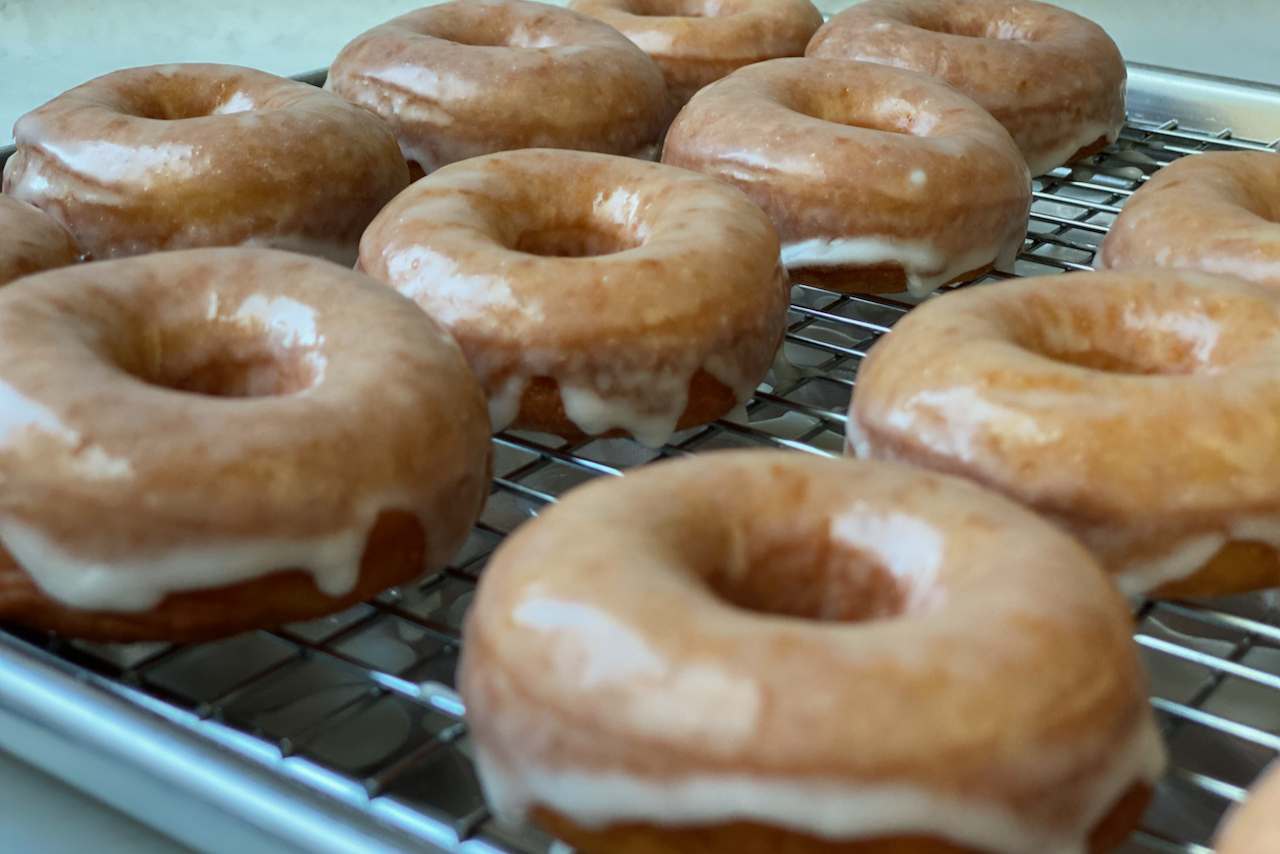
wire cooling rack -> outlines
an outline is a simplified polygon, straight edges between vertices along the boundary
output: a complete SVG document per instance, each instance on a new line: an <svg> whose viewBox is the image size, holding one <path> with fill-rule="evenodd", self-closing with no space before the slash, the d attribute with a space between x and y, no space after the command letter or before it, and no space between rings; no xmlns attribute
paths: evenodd
<svg viewBox="0 0 1280 854"><path fill-rule="evenodd" d="M912 304L892 298L846 296L800 285L794 289L785 353L798 370L785 378L770 372L741 423L724 421L678 434L661 450L614 438L571 444L547 435L508 433L495 437L496 479L484 513L464 548L445 571L325 619L202 645L105 645L57 639L9 626L6 640L58 661L82 683L95 685L310 792L372 817L369 824L437 850L548 854L569 849L533 830L502 827L491 818L476 781L460 702L452 689L463 617L487 558L503 537L573 486L661 458L715 448L779 446L816 454L839 454L859 360ZM1269 593L1208 602L1142 602L1137 605L1136 637L1151 674L1152 700L1172 752L1172 767L1124 854L1208 854L1212 832L1221 816L1280 749L1280 613ZM1272 144L1189 130L1175 121L1156 123L1134 120L1105 154L1036 180L1030 235L1012 273L991 274L981 281L1089 269L1097 246L1127 197L1158 168L1181 156L1217 150L1276 150Z"/></svg>

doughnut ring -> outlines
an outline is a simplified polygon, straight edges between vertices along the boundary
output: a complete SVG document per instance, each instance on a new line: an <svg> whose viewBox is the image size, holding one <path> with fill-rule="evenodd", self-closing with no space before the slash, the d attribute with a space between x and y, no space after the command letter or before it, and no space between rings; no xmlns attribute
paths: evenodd
<svg viewBox="0 0 1280 854"><path fill-rule="evenodd" d="M1183 157L1154 173L1126 202L1099 249L1098 264L1101 269L1118 270L1155 267L1187 269L1230 275L1280 289L1280 162L1280 156L1267 152L1222 152Z"/></svg>
<svg viewBox="0 0 1280 854"><path fill-rule="evenodd" d="M894 464L828 460L791 451L722 451L651 465L582 486L520 528L497 549L483 575L465 625L459 679L481 782L499 816L533 819L585 854L620 852L794 852L798 854L1029 854L1109 851L1135 826L1165 761L1133 644L1129 608L1083 548L1055 527L1013 503L970 483Z"/></svg>
<svg viewBox="0 0 1280 854"><path fill-rule="evenodd" d="M822 15L809 0L572 0L568 8L590 15L616 28L653 58L663 73L674 115L700 89L742 66L774 58L803 56L806 45L824 21Z"/></svg>
<svg viewBox="0 0 1280 854"><path fill-rule="evenodd" d="M806 50L806 56L875 62L925 72L951 84L987 110L1010 132L1035 176L1099 152L1117 139L1125 118L1127 71L1117 46L1098 24L1061 8L1032 0L869 0L850 7L831 18L815 35Z"/></svg>
<svg viewBox="0 0 1280 854"><path fill-rule="evenodd" d="M326 88L382 117L392 128L416 178L455 161L504 150L538 147L584 150L654 159L668 116L662 72L646 54L609 25L564 8L525 0L457 0L412 11L358 36L341 51L330 67Z"/></svg>
<svg viewBox="0 0 1280 854"><path fill-rule="evenodd" d="M1010 266L1023 244L1031 203L1031 182L1025 163L1006 131L976 104L943 83L919 73L870 63L809 59L778 59L745 67L699 92L676 119L664 143L662 162L698 171L739 187L769 215L782 241L782 259L794 281L853 293L910 292L920 297L949 282L970 281L995 266Z"/></svg>
<svg viewBox="0 0 1280 854"><path fill-rule="evenodd" d="M377 118L313 86L252 69L212 64L180 64L129 69L110 73L68 91L19 119L15 127L16 152L4 165L3 191L36 205L66 227L90 256L99 260L165 250L218 246L274 247L324 257L349 266L354 262L360 235L381 207L408 184L408 172L389 129Z"/></svg>
<svg viewBox="0 0 1280 854"><path fill-rule="evenodd" d="M1280 331L1280 293L1248 282L1192 272L1077 273L994 284L945 295L912 311L873 347L860 368L848 426L848 445L861 457L902 460L967 477L1003 492L1061 524L1089 547L1126 593L1166 596L1226 595L1280 585Z"/></svg>
<svg viewBox="0 0 1280 854"><path fill-rule="evenodd" d="M0 286L20 277L45 270L72 264L82 259L84 253L64 227L35 207L6 195L0 195Z"/></svg>
<svg viewBox="0 0 1280 854"><path fill-rule="evenodd" d="M415 301L457 339L488 398L493 428L534 430L576 440L592 435L629 435L658 447L675 431L707 423L746 403L769 368L785 332L789 290L773 228L763 213L736 189L694 173L644 161L582 152L529 149L489 155L449 166L415 183L380 214L362 240L360 267Z"/></svg>
<svg viewBox="0 0 1280 854"><path fill-rule="evenodd" d="M367 277L306 256L270 250L204 249L85 264L30 276L0 289L0 501L0 618L67 635L108 640L202 640L329 614L444 565L465 539L488 493L491 450L483 398L455 343L415 306Z"/></svg>

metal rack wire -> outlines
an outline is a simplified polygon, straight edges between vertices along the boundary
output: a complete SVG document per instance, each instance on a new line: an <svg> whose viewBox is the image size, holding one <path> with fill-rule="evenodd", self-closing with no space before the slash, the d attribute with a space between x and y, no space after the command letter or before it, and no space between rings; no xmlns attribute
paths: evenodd
<svg viewBox="0 0 1280 854"><path fill-rule="evenodd" d="M912 305L892 298L844 296L800 285L794 289L786 349L797 375L766 377L743 423L725 421L683 432L657 451L617 438L572 444L544 435L509 433L496 437L497 476L485 512L465 546L446 571L329 618L203 645L103 645L57 639L13 627L9 634L75 665L78 675L309 788L352 805L438 850L547 853L565 848L534 830L503 828L490 817L475 779L460 701L451 689L459 649L461 620L488 556L505 535L574 485L664 457L723 447L780 446L818 454L840 454L847 410L861 356ZM1137 607L1136 637L1152 674L1152 700L1172 750L1173 764L1140 828L1122 850L1123 854L1208 854L1212 830L1226 807L1243 798L1248 784L1280 748L1280 614L1267 594L1206 602L1142 602ZM1086 165L1060 169L1036 181L1030 234L1013 273L993 273L982 280L1090 269L1095 249L1125 200L1156 169L1181 156L1209 150L1275 150L1277 145L1197 132L1173 122L1127 125L1118 144Z"/></svg>

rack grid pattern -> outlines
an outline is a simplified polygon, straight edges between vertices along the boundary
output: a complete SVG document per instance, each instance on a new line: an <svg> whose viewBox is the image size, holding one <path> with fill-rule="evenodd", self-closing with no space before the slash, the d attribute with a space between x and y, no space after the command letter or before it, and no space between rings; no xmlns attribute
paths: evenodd
<svg viewBox="0 0 1280 854"><path fill-rule="evenodd" d="M505 535L567 490L591 478L614 475L654 459L725 447L777 446L830 456L841 453L846 413L861 356L911 305L896 299L845 295L796 286L785 348L794 370L771 371L748 407L745 420L725 420L678 434L660 450L613 438L572 444L544 435L508 433L495 437L496 478L483 516L449 569L328 618L202 645L105 645L56 639L11 626L8 631L83 668L85 677L298 781L358 806L440 850L555 854L568 848L533 830L501 827L489 815L473 772L460 701L452 690L463 615L489 555ZM1215 823L1280 749L1280 607L1269 593L1207 602L1143 602L1136 605L1136 637L1151 673L1153 702L1174 760L1139 830L1122 849L1122 854L1207 854ZM1095 250L1125 200L1154 170L1183 155L1222 150L1277 150L1277 144L1235 139L1229 131L1210 135L1169 123L1130 123L1115 146L1091 161L1036 179L1030 234L1012 273L991 273L980 281L1090 269Z"/></svg>

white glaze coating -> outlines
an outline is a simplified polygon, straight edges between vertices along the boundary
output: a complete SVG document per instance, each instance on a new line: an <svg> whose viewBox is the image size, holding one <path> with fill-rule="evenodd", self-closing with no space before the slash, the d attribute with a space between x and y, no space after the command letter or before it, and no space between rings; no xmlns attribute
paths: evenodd
<svg viewBox="0 0 1280 854"><path fill-rule="evenodd" d="M1192 576L1225 546L1232 542L1257 542L1280 551L1280 519L1259 517L1242 513L1233 516L1219 526L1208 529L1184 529L1177 533L1167 532L1156 538L1139 537L1124 529L1092 527L1076 530L1077 535L1092 549L1100 554L1111 552L1122 553L1126 547L1154 538L1162 547L1156 555L1126 560L1116 559L1116 582L1126 595L1137 595L1153 590L1166 583L1178 581Z"/></svg>
<svg viewBox="0 0 1280 854"><path fill-rule="evenodd" d="M775 390L789 388L804 378L822 375L822 371L814 367L796 366L789 359L786 353L785 341L779 348L772 364L775 381Z"/></svg>
<svg viewBox="0 0 1280 854"><path fill-rule="evenodd" d="M621 399L608 400L589 389L564 385L560 385L560 394L566 416L587 435L599 435L615 428L625 429L637 440L649 447L661 447L675 431L678 420L687 405L688 379L671 383L667 399L670 403L662 412L646 413Z"/></svg>
<svg viewBox="0 0 1280 854"><path fill-rule="evenodd" d="M521 376L511 376L495 391L490 394L488 402L492 430L497 433L507 429L515 420L518 415L522 397L528 385L528 379Z"/></svg>
<svg viewBox="0 0 1280 854"><path fill-rule="evenodd" d="M941 605L944 598L934 586L946 551L943 532L916 517L899 513L882 515L858 502L850 509L832 519L830 529L831 539L859 551L871 553L885 569L896 578L900 587L906 591L906 609L913 612Z"/></svg>
<svg viewBox="0 0 1280 854"><path fill-rule="evenodd" d="M508 539L490 561L468 619L459 677L485 792L499 814L517 821L542 806L589 830L636 822L674 828L754 821L836 841L924 834L999 854L1085 854L1090 833L1134 787L1151 786L1165 768L1163 746L1145 695L1125 604L1079 544L1037 516L969 483L902 466L819 459L784 452L750 451L671 461L579 489ZM842 609L829 570L811 576L807 559L827 561L832 554L854 557L847 579L874 580L855 600L893 590L895 604L867 613ZM772 604L799 589L818 594L799 607ZM1061 678L1035 679L1048 660Z"/></svg>
<svg viewBox="0 0 1280 854"><path fill-rule="evenodd" d="M675 431L676 425L688 402L689 382L700 367L732 389L738 406L744 406L755 391L757 382L723 358L713 353L702 366L691 359L684 360L672 370L670 366L625 370L620 367L609 370L594 369L589 358L566 359L563 355L523 352L520 372L507 375L490 394L488 401L492 427L496 433L506 429L517 419L523 395L533 378L538 376L589 377L595 379L599 386L580 385L572 380L560 381L559 392L566 417L587 435L596 435L617 428L625 429L638 441L649 447L661 447ZM509 362L501 356L491 359L483 352L471 356L472 367L485 388L495 387L495 378L509 369Z"/></svg>
<svg viewBox="0 0 1280 854"><path fill-rule="evenodd" d="M1035 175L1045 174L1101 138L1114 142L1125 117L1126 69L1117 46L1097 24L1056 6L1027 0L865 0L841 11L820 28L805 50L807 56L844 60L869 61L931 74L970 97L1008 130Z"/></svg>
<svg viewBox="0 0 1280 854"><path fill-rule="evenodd" d="M379 209L408 184L409 173L390 130L369 113L315 87L251 69L212 64L194 63L126 69L108 74L72 89L22 117L15 126L16 153L4 165L4 192L37 205L66 227L90 256L98 260L162 251L207 246L271 247L318 256L350 266L357 255L359 236Z"/></svg>
<svg viewBox="0 0 1280 854"><path fill-rule="evenodd" d="M1280 551L1280 520L1243 513L1212 521L1209 529L1183 525L1174 530L1135 531L1127 527L1083 526L1061 518L1055 520L1088 546L1113 572L1113 578L1125 596L1138 596L1193 575L1230 542L1259 542ZM944 391L916 393L912 401L932 413L942 414L944 419L919 418L910 404L887 414L886 423L894 430L914 435L934 452L972 465L982 458L985 426L999 420L1004 435L1032 445L1051 446L1061 436L1018 407L997 407L966 385ZM907 460L888 447L876 447L856 417L849 418L846 428L846 453L862 459ZM1027 401L1045 404L1068 402L1054 393L1026 394ZM1125 411L1118 401L1109 409L1117 416ZM1128 556L1136 549L1141 556Z"/></svg>
<svg viewBox="0 0 1280 854"><path fill-rule="evenodd" d="M1054 148L1041 151L1030 157L1028 164L1031 170L1031 174L1036 176L1043 175L1068 161L1074 154L1104 138L1109 146L1119 138L1120 127L1111 122L1094 122L1082 125L1074 134ZM1146 176L1142 170L1137 170L1133 178L1138 180Z"/></svg>
<svg viewBox="0 0 1280 854"><path fill-rule="evenodd" d="M820 285L850 291L891 289L901 280L895 275L862 274L864 268L895 261L906 271L910 292L921 295L972 270L1012 261L1023 244L1031 200L1031 182L1025 161L1007 132L976 104L928 75L883 65L815 59L778 59L747 66L700 91L675 120L664 144L663 162L706 173L741 188L769 214L782 240L784 265L800 280L809 271L823 275Z"/></svg>
<svg viewBox="0 0 1280 854"><path fill-rule="evenodd" d="M975 240L975 247L960 255L945 253L925 241L910 241L878 237L814 238L782 246L781 254L784 265L789 268L814 267L868 266L888 262L900 264L906 274L909 294L918 297L923 297L963 274L990 264L1002 267L1011 263L1018 250L998 236L988 244Z"/></svg>
<svg viewBox="0 0 1280 854"><path fill-rule="evenodd" d="M1127 594L1145 593L1193 576L1229 542L1252 542L1280 548L1280 457L1275 440L1280 419L1275 368L1280 351L1280 296L1257 284L1189 271L1144 270L1135 272L1075 274L1004 283L949 294L913 310L876 344L862 364L846 434L848 447L860 457L895 459L963 474L998 489L1049 516L1087 545ZM1191 584L1257 584L1267 580L1245 573L1235 582L1206 577Z"/></svg>
<svg viewBox="0 0 1280 854"><path fill-rule="evenodd" d="M856 418L851 417L847 420L845 446L846 454L861 459L872 459L871 447L866 434L862 429Z"/></svg>
<svg viewBox="0 0 1280 854"><path fill-rule="evenodd" d="M416 518L427 535L419 566L404 562L410 572L444 564L469 530L487 487L488 432L482 397L455 343L415 307L368 277L304 256L269 250L223 249L159 253L118 261L102 261L30 277L0 290L0 483L0 573L23 573L35 585L0 577L0 618L24 618L13 590L29 590L71 610L143 615L173 593L218 589L292 569L310 573L318 591L336 600L357 587L371 533L385 510Z"/></svg>
<svg viewBox="0 0 1280 854"><path fill-rule="evenodd" d="M979 802L957 800L911 784L881 785L852 785L838 781L791 780L739 775L694 775L668 780L646 780L633 775L525 767L518 774L504 768L477 745L474 757L488 803L506 820L523 821L533 806L547 807L588 829L600 829L616 823L638 822L671 827L713 825L745 820L789 829L831 840L856 840L898 835L926 835L997 854L1088 854L1088 835L1115 803L1135 783L1154 785L1166 768L1166 751L1156 727L1147 725L1120 749L1108 774L1098 782L1080 826L1068 834L1052 833L1026 822L1008 810Z"/></svg>
<svg viewBox="0 0 1280 854"><path fill-rule="evenodd" d="M37 529L10 519L0 518L0 543L24 568L44 593L65 606L85 610L119 612L140 612L156 607L168 594L223 586L259 578L285 567L300 568L310 573L320 591L337 598L350 592L357 580L368 535L380 511L402 506L393 500L364 500L353 527L303 540L252 540L237 542L196 544L158 554L105 561L69 554Z"/></svg>
<svg viewBox="0 0 1280 854"><path fill-rule="evenodd" d="M739 192L702 176L656 164L580 152L523 149L449 165L413 185L376 219L361 244L361 267L414 301L454 334L487 395L495 431L521 424L522 399L535 380L555 380L565 418L582 433L595 436L619 427L649 446L661 446L690 408L690 388L701 370L728 388L736 406L746 403L765 374L784 331L787 288L774 234L766 216Z"/></svg>
<svg viewBox="0 0 1280 854"><path fill-rule="evenodd" d="M549 4L509 0L466 0L433 4L407 13L361 34L346 45L330 65L325 88L380 116L394 132L405 157L429 173L450 163L499 151L527 148L559 148L651 157L663 130L667 92L660 69L637 46L606 24Z"/></svg>

